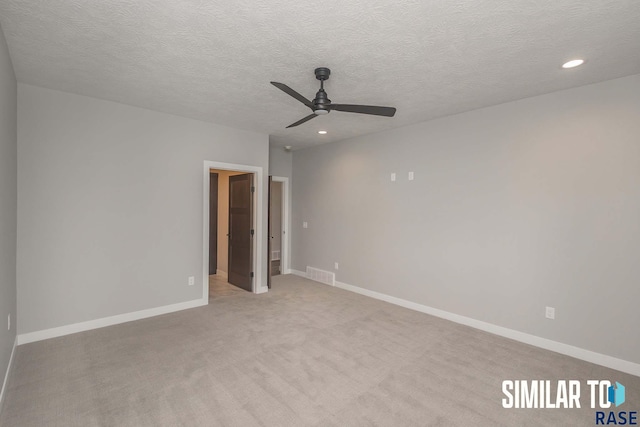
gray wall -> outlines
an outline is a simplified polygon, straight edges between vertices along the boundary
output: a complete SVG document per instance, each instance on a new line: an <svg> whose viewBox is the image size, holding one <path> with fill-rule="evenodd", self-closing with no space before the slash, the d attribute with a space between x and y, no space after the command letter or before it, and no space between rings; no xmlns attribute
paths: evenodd
<svg viewBox="0 0 640 427"><path fill-rule="evenodd" d="M273 176L286 177L291 179L292 175L292 152L287 152L281 147L271 147L269 150L269 167L270 171L269 174Z"/></svg>
<svg viewBox="0 0 640 427"><path fill-rule="evenodd" d="M0 388L4 380L15 338L16 328L16 248L17 194L17 85L15 76L2 29L0 27ZM12 322L11 329L7 330L7 315L11 315Z"/></svg>
<svg viewBox="0 0 640 427"><path fill-rule="evenodd" d="M17 193L17 84L3 32L0 27L0 389L5 377L15 339L16 331L16 249ZM7 330L7 318L10 314L12 323L11 330ZM0 411L2 407L2 401L0 401Z"/></svg>
<svg viewBox="0 0 640 427"><path fill-rule="evenodd" d="M602 83L513 102L390 131L293 152L293 269L304 271L307 265L333 271L333 262L339 261L338 281L633 362L640 363L640 309L640 90L640 74ZM556 307L556 321L544 319L545 306ZM407 181L408 171L415 172L415 181ZM391 172L399 174L396 182L389 181ZM308 221L309 229L302 229L302 221Z"/></svg>
<svg viewBox="0 0 640 427"><path fill-rule="evenodd" d="M202 297L203 193L203 164L205 160L260 166L268 173L268 136L86 97L18 84L18 215L18 292L19 333L25 333L197 299ZM187 287L187 276L196 276L196 286ZM266 285L266 261L262 273ZM264 196L263 211L267 210L267 200ZM266 237L262 250L266 255ZM266 231L266 214L262 226Z"/></svg>

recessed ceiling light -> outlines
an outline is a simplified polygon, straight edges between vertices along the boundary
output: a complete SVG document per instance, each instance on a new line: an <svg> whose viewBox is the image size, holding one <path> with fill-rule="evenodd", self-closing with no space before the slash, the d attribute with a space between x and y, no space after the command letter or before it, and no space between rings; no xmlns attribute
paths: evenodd
<svg viewBox="0 0 640 427"><path fill-rule="evenodd" d="M575 59L567 62L562 65L562 68L568 69L569 68L573 68L581 65L585 62L584 61L583 59Z"/></svg>
<svg viewBox="0 0 640 427"><path fill-rule="evenodd" d="M327 132L326 130L319 130L318 133L319 134L323 135L328 133Z"/></svg>

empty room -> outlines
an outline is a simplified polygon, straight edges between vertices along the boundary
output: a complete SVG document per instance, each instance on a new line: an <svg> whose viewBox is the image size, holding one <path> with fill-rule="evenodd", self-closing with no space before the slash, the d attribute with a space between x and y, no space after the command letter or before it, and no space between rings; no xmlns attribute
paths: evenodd
<svg viewBox="0 0 640 427"><path fill-rule="evenodd" d="M640 5L639 1L348 1L77 1L0 0L0 427L67 426L565 426L638 425L640 401Z"/></svg>

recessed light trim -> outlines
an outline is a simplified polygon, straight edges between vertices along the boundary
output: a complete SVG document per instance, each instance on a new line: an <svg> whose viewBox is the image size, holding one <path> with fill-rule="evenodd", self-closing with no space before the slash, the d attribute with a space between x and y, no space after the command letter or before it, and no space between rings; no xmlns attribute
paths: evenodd
<svg viewBox="0 0 640 427"><path fill-rule="evenodd" d="M585 61L582 59L575 59L564 63L562 66L562 68L567 69L574 68L584 64Z"/></svg>
<svg viewBox="0 0 640 427"><path fill-rule="evenodd" d="M318 134L324 135L327 134L327 131L325 130L320 130L319 129Z"/></svg>

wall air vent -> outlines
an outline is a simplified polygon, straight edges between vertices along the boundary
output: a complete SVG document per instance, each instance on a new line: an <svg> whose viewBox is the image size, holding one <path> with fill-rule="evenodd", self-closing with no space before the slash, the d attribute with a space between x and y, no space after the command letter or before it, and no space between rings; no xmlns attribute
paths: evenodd
<svg viewBox="0 0 640 427"><path fill-rule="evenodd" d="M331 286L335 286L335 274L332 272L326 271L319 269L307 266L306 271L306 277L311 280L317 281Z"/></svg>

